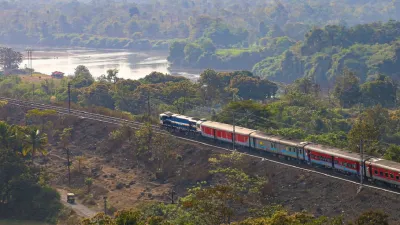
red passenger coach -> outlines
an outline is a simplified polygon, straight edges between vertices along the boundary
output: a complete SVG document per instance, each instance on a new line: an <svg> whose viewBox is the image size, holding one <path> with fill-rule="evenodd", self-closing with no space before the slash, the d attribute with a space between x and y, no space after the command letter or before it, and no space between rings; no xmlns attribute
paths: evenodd
<svg viewBox="0 0 400 225"><path fill-rule="evenodd" d="M396 186L400 186L400 164L388 160L373 158L371 158L365 162L366 170L366 176L371 179L376 180L378 180L386 182Z"/></svg>
<svg viewBox="0 0 400 225"><path fill-rule="evenodd" d="M219 140L225 142L231 143L233 142L232 138L233 134L233 126L228 124L221 123L209 121L206 121L201 124L201 131L203 136L208 137ZM249 147L249 135L254 132L256 132L257 131L241 127L235 126L235 144L241 145L244 146Z"/></svg>
<svg viewBox="0 0 400 225"><path fill-rule="evenodd" d="M360 160L361 158L358 153L349 152L328 146L316 144L311 143L311 144L305 146L306 153L312 163L321 165L348 173L354 174L356 175L360 175Z"/></svg>
<svg viewBox="0 0 400 225"><path fill-rule="evenodd" d="M215 130L214 129L206 126L201 126L201 132L203 136L214 138L215 132L214 134Z"/></svg>

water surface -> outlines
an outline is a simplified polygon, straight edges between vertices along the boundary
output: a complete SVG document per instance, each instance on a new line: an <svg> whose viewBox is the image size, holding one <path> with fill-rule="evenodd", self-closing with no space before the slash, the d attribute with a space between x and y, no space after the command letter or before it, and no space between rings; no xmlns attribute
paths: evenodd
<svg viewBox="0 0 400 225"><path fill-rule="evenodd" d="M33 49L33 56L32 65L36 72L37 71L46 74L50 74L55 71L60 71L68 75L73 74L75 69L78 65L85 65L94 77L98 77L103 74L106 74L107 69L113 69L115 68L119 70L119 77L127 79L137 79L142 78L154 71L176 75L180 75L194 80L198 78L202 70L178 69L170 70L168 61L167 60L167 52L150 51L146 52L123 51L113 50L101 50L79 49L63 49L43 48L41 49ZM29 66L27 58L25 57L21 67ZM23 50L19 50L25 53L24 56L27 54Z"/></svg>

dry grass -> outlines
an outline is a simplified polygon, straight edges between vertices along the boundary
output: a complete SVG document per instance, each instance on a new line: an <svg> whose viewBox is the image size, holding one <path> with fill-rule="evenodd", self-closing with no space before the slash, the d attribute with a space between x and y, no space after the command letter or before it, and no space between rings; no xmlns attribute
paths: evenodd
<svg viewBox="0 0 400 225"><path fill-rule="evenodd" d="M27 83L40 83L45 80L53 80L56 86L59 86L61 82L61 79L56 79L51 77L51 76L43 74L38 73L34 73L32 76L28 75L23 75L19 76L21 77L22 82Z"/></svg>

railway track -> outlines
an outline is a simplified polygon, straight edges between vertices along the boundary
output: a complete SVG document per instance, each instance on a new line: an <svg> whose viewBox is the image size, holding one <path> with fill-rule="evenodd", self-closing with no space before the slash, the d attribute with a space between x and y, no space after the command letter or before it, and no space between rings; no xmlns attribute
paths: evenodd
<svg viewBox="0 0 400 225"><path fill-rule="evenodd" d="M134 129L138 129L144 124L142 123L128 120L114 117L112 117L84 111L71 109L70 112L67 108L45 104L28 101L19 100L10 98L0 97L0 100L6 100L8 104L15 105L27 108L50 109L57 111L60 115L70 115L96 121L120 126L124 124L129 126ZM255 158L261 161L269 162L300 170L317 174L338 180L355 184L359 184L359 182L353 177L346 176L341 174L337 174L331 171L327 171L323 169L311 167L311 168L305 165L292 163L289 161L282 161L274 157L263 155L261 155L257 152L252 151L240 150L241 153L247 156ZM193 137L184 137L179 135L175 135L165 131L154 125L151 125L155 133L172 136L178 139L225 151L233 152L234 150L211 143L203 141L200 141ZM384 188L371 184L363 184L363 188L368 188L377 190L397 195L400 195L400 192L388 188Z"/></svg>

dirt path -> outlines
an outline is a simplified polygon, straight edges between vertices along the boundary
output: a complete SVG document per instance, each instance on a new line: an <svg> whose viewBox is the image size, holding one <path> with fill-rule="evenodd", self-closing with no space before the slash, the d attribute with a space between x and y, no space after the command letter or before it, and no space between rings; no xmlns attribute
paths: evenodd
<svg viewBox="0 0 400 225"><path fill-rule="evenodd" d="M76 201L75 200L75 204L71 204L67 203L67 201L66 197L68 192L65 190L56 188L61 197L61 201L64 206L68 207L74 210L79 216L84 217L92 217L98 213L81 204Z"/></svg>

